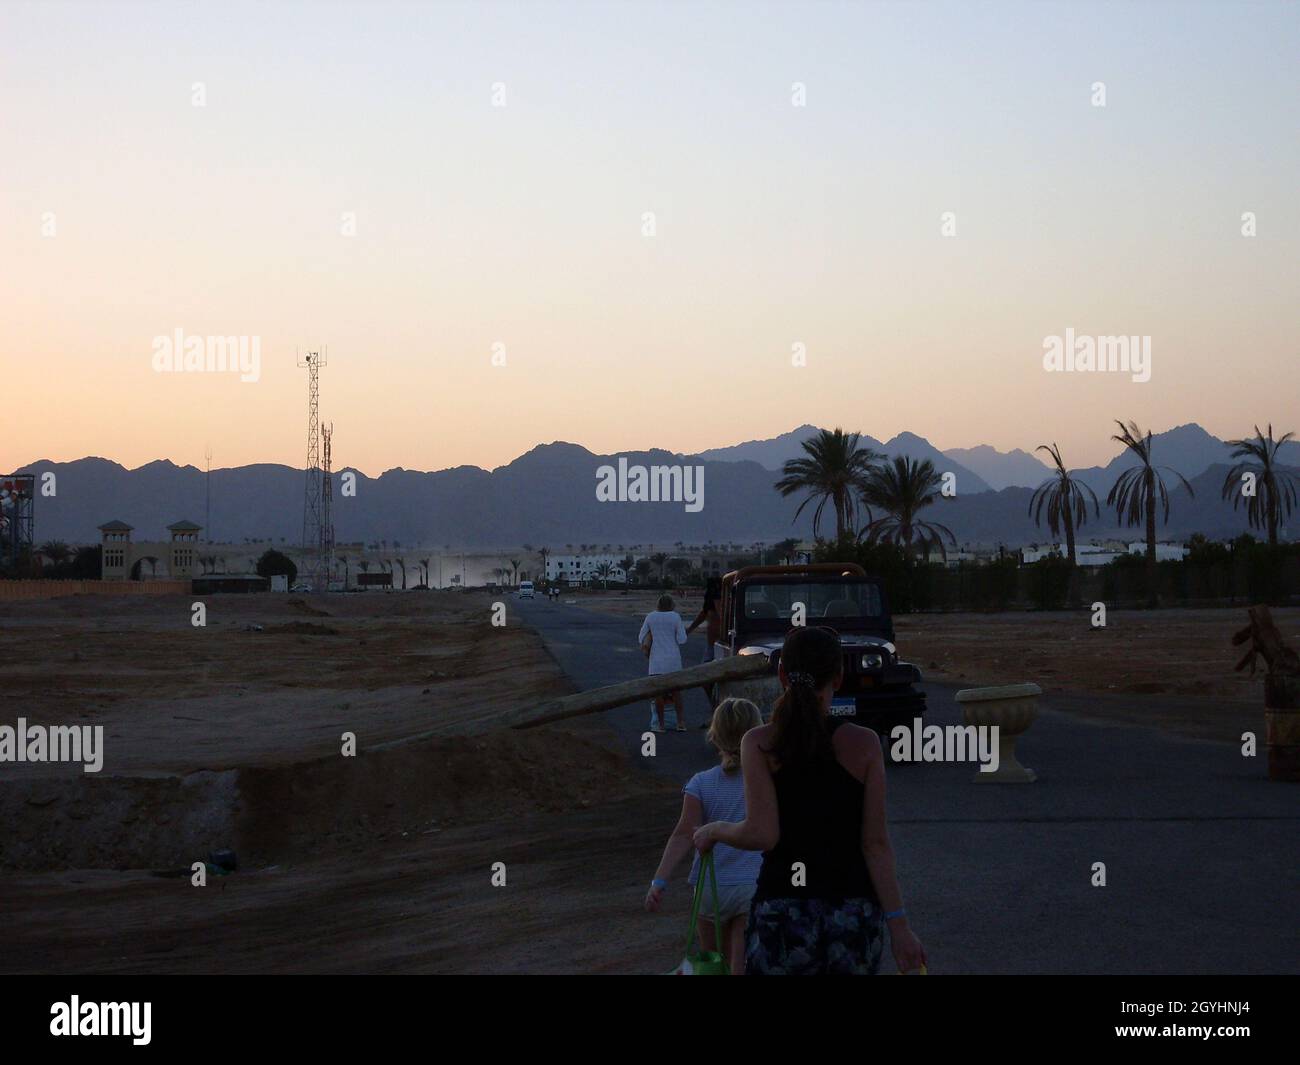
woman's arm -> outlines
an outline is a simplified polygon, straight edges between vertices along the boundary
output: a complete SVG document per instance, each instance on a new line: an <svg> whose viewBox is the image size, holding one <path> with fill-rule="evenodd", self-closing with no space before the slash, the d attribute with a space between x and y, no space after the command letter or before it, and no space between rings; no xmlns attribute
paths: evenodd
<svg viewBox="0 0 1300 1065"><path fill-rule="evenodd" d="M702 820L702 803L694 795L686 794L683 798L682 810L677 823L666 845L658 867L652 880L666 881L692 848L692 837ZM652 912L658 911L665 889L657 887L652 883L645 900L646 909Z"/></svg>
<svg viewBox="0 0 1300 1065"><path fill-rule="evenodd" d="M765 726L748 731L742 740L741 750L746 809L746 819L740 822L717 821L703 826L694 835L695 846L703 852L720 842L741 850L768 851L775 846L779 838L779 817L774 783L770 768L761 747L759 734L768 731Z"/></svg>
<svg viewBox="0 0 1300 1065"><path fill-rule="evenodd" d="M650 617L647 615L640 630L637 641L641 645L650 631Z"/></svg>
<svg viewBox="0 0 1300 1065"><path fill-rule="evenodd" d="M691 632L706 620L710 610L706 607L701 609L699 613L686 630L688 634Z"/></svg>
<svg viewBox="0 0 1300 1065"><path fill-rule="evenodd" d="M925 963L924 949L910 928L896 872L895 858L887 828L885 772L880 739L869 731L865 740L867 745L862 824L862 850L871 880L885 915L896 914L888 919L891 944L900 972L918 969Z"/></svg>

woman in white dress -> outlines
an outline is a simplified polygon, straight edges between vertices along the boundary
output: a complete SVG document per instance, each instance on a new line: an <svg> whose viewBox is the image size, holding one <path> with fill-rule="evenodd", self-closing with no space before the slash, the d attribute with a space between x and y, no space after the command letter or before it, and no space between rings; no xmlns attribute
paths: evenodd
<svg viewBox="0 0 1300 1065"><path fill-rule="evenodd" d="M681 616L675 611L673 598L665 593L658 601L658 609L646 616L638 638L644 649L648 636L650 640L648 675L658 675L677 671L683 669L679 647L687 642L688 636ZM666 703L672 703L675 711L678 732L686 731L682 701L679 692L674 691L655 698L654 704L657 721L654 731L665 732L664 717Z"/></svg>

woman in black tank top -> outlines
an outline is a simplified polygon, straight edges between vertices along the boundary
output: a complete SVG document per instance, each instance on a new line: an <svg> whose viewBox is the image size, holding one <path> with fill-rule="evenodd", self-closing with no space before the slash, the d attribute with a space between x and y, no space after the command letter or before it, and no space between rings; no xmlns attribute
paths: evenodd
<svg viewBox="0 0 1300 1065"><path fill-rule="evenodd" d="M700 827L695 836L696 846L706 851L719 841L741 849L765 851L746 934L747 974L869 974L878 971L886 923L899 971L919 971L925 963L925 952L907 922L885 819L883 755L875 732L828 717L830 701L843 676L839 636L825 628L797 628L787 636L779 665L783 690L770 724L749 731L742 742L747 818L739 823L716 822Z"/></svg>

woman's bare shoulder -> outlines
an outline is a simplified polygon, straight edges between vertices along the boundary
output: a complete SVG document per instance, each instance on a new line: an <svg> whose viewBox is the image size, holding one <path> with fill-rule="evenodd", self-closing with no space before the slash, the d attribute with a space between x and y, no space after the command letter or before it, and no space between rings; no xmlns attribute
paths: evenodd
<svg viewBox="0 0 1300 1065"><path fill-rule="evenodd" d="M832 737L833 745L838 752L871 758L881 750L880 738L875 731L852 723L845 723L837 728Z"/></svg>

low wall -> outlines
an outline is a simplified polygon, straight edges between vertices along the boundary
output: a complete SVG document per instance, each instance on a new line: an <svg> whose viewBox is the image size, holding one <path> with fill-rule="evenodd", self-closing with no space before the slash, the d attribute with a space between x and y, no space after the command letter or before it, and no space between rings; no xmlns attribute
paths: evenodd
<svg viewBox="0 0 1300 1065"><path fill-rule="evenodd" d="M191 595L191 582L187 579L140 581L62 580L50 579L46 580L0 580L0 601L23 599L45 599L74 595L104 595L115 596L150 595Z"/></svg>

